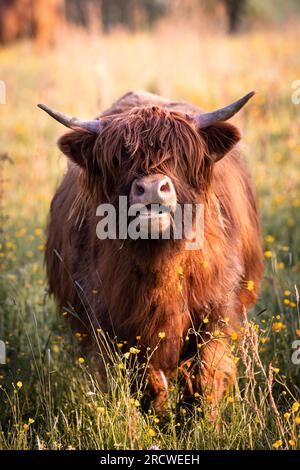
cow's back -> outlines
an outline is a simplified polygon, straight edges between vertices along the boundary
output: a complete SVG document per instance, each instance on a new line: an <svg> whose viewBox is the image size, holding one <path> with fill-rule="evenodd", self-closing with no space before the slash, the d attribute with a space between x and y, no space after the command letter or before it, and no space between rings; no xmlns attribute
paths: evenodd
<svg viewBox="0 0 300 470"><path fill-rule="evenodd" d="M117 114L128 111L132 108L136 107L153 106L157 106L165 108L171 111L175 111L184 113L193 116L197 113L201 113L201 110L196 106L187 102L183 101L172 101L164 98L160 96L149 92L136 90L128 92L111 105L108 109L101 113L101 116L107 116Z"/></svg>

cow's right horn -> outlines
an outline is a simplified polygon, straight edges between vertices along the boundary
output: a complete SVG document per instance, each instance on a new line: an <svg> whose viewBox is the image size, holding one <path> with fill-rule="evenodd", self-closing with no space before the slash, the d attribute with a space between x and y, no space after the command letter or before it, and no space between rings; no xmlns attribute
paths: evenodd
<svg viewBox="0 0 300 470"><path fill-rule="evenodd" d="M101 120L82 120L78 118L69 116L69 115L63 113L50 108L47 105L41 104L36 105L43 110L56 120L65 126L72 129L84 129L92 133L99 133L102 127Z"/></svg>

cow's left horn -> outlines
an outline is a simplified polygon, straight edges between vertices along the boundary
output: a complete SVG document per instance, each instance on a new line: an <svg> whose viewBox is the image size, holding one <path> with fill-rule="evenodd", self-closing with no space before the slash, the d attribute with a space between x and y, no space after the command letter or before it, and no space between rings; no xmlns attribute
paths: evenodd
<svg viewBox="0 0 300 470"><path fill-rule="evenodd" d="M226 121L237 113L248 101L256 92L252 91L240 99L233 103L225 107L209 113L205 113L196 115L195 118L196 124L199 129L207 127L218 121Z"/></svg>
<svg viewBox="0 0 300 470"><path fill-rule="evenodd" d="M50 108L43 104L36 105L43 110L56 120L65 126L69 128L74 129L79 128L84 129L92 133L99 133L101 129L101 120L82 120L75 117L72 117L68 115Z"/></svg>

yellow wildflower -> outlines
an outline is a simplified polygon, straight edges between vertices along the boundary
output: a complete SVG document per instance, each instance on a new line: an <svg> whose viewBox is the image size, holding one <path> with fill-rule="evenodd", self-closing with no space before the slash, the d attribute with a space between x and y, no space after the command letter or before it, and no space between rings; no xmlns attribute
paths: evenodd
<svg viewBox="0 0 300 470"><path fill-rule="evenodd" d="M238 334L235 332L234 331L231 335L231 339L234 341L236 341L238 338Z"/></svg>
<svg viewBox="0 0 300 470"><path fill-rule="evenodd" d="M23 387L23 385L22 381L18 381L16 384L19 389Z"/></svg>
<svg viewBox="0 0 300 470"><path fill-rule="evenodd" d="M269 338L267 337L262 337L261 339L261 343L264 344L268 342L269 342Z"/></svg>
<svg viewBox="0 0 300 470"><path fill-rule="evenodd" d="M247 290L252 291L254 288L254 281L250 280L248 280L247 285Z"/></svg>
<svg viewBox="0 0 300 470"><path fill-rule="evenodd" d="M282 440L278 440L274 443L273 444L273 448L277 449L282 446Z"/></svg>
<svg viewBox="0 0 300 470"><path fill-rule="evenodd" d="M264 252L264 256L267 258L271 258L273 255L272 251L267 250L267 251Z"/></svg>
<svg viewBox="0 0 300 470"><path fill-rule="evenodd" d="M140 406L140 402L138 400L134 400L134 404L137 408L138 407Z"/></svg>
<svg viewBox="0 0 300 470"><path fill-rule="evenodd" d="M297 412L299 410L300 406L299 402L294 402L291 408L291 409L293 412Z"/></svg>
<svg viewBox="0 0 300 470"><path fill-rule="evenodd" d="M275 239L272 235L268 235L265 237L265 241L271 244L272 243L273 243Z"/></svg>
<svg viewBox="0 0 300 470"><path fill-rule="evenodd" d="M81 364L82 364L86 361L85 360L83 357L79 357L78 359L78 363Z"/></svg>
<svg viewBox="0 0 300 470"><path fill-rule="evenodd" d="M281 331L286 329L286 326L280 322L275 322L272 327L274 332L279 333Z"/></svg>
<svg viewBox="0 0 300 470"><path fill-rule="evenodd" d="M140 350L134 347L130 347L130 353L133 354L139 354L140 352Z"/></svg>
<svg viewBox="0 0 300 470"><path fill-rule="evenodd" d="M166 335L165 332L159 332L158 335L159 338L161 339L165 338Z"/></svg>
<svg viewBox="0 0 300 470"><path fill-rule="evenodd" d="M15 233L15 235L17 238L21 238L22 237L26 234L27 230L25 228L21 228L20 230Z"/></svg>
<svg viewBox="0 0 300 470"><path fill-rule="evenodd" d="M149 436L151 437L155 437L156 435L156 433L151 427L148 432Z"/></svg>

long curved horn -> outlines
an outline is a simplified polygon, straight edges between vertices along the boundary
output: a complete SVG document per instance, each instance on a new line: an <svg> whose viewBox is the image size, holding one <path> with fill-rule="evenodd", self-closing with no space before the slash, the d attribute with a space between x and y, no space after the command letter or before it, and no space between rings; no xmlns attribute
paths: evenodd
<svg viewBox="0 0 300 470"><path fill-rule="evenodd" d="M252 91L240 99L229 105L225 107L212 112L200 114L196 115L195 118L196 124L199 129L207 127L218 121L226 121L238 112L248 101L256 92Z"/></svg>
<svg viewBox="0 0 300 470"><path fill-rule="evenodd" d="M37 104L38 107L43 110L56 120L68 128L73 129L79 128L87 130L92 133L99 133L101 129L101 120L82 120L75 117L72 117L68 115L50 108L43 104Z"/></svg>

